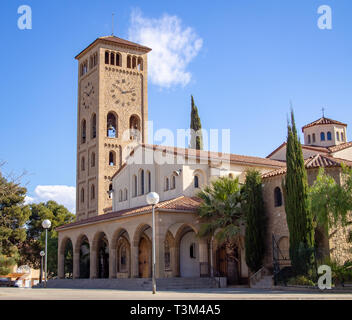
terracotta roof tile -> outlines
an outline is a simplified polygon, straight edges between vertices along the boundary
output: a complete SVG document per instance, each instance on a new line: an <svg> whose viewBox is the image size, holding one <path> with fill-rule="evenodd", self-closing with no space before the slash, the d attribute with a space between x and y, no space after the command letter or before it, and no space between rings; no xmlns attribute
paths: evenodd
<svg viewBox="0 0 352 320"><path fill-rule="evenodd" d="M281 167L285 165L283 162L269 159L251 156L246 156L242 155L217 152L208 151L204 150L199 150L188 148L182 148L166 146L144 144L145 147L155 150L164 151L167 153L171 153L175 155L181 155L187 157L193 157L201 159L218 160L230 160L231 163L243 163L257 165L265 165L277 167Z"/></svg>
<svg viewBox="0 0 352 320"><path fill-rule="evenodd" d="M74 227L97 222L102 222L108 220L112 220L124 216L135 214L142 214L151 212L153 206L149 205L143 205L145 206L136 207L113 212L110 212L100 215L71 223L56 228L56 230L62 230L68 228ZM168 210L172 211L181 212L195 212L201 203L201 199L196 197L191 197L181 196L169 200L163 201L156 205L156 210L161 211Z"/></svg>
<svg viewBox="0 0 352 320"><path fill-rule="evenodd" d="M311 127L317 125L334 124L345 126L347 126L347 124L334 120L333 120L329 118L323 117L310 123L302 127L302 133L306 128Z"/></svg>
<svg viewBox="0 0 352 320"><path fill-rule="evenodd" d="M344 159L336 158L329 156L325 155L317 154L305 160L305 168L308 169L318 168L323 167L323 168L340 167L342 163L346 164L348 166L352 167L352 161L349 161ZM286 174L287 167L283 168L271 171L262 175L263 179L280 175Z"/></svg>
<svg viewBox="0 0 352 320"><path fill-rule="evenodd" d="M328 150L332 153L343 150L347 148L352 147L352 142L348 142L338 145L330 147L328 147Z"/></svg>

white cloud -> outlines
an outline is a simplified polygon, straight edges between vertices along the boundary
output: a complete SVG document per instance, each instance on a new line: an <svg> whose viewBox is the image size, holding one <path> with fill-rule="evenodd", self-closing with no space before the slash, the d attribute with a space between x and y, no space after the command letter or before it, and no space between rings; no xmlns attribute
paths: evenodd
<svg viewBox="0 0 352 320"><path fill-rule="evenodd" d="M180 85L185 86L191 81L191 74L187 69L188 65L192 59L196 57L202 47L203 41L195 32L192 28L182 26L182 20L176 16L172 16L165 14L159 19L144 18L140 10L134 10L131 15L131 24L129 30L129 38L130 40L152 48L151 52L148 56L148 72L152 83L164 87L168 88L174 85Z"/></svg>
<svg viewBox="0 0 352 320"><path fill-rule="evenodd" d="M49 200L53 200L60 204L65 206L69 210L75 214L76 196L76 188L72 186L60 185L39 185L34 189L35 197L26 196L25 201L26 204L35 202L36 203L41 202L45 202Z"/></svg>

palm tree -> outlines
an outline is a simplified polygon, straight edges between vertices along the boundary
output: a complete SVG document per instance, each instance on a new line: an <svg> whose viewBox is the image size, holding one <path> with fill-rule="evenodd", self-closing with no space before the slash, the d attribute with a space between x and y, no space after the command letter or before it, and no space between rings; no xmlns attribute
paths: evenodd
<svg viewBox="0 0 352 320"><path fill-rule="evenodd" d="M198 234L201 237L208 237L214 235L220 246L224 244L227 257L227 270L229 282L238 282L238 254L237 250L240 239L241 226L244 221L244 214L241 208L242 197L240 184L238 178L220 177L212 182L197 194L203 201L199 208L199 214L201 218L201 223L200 230Z"/></svg>

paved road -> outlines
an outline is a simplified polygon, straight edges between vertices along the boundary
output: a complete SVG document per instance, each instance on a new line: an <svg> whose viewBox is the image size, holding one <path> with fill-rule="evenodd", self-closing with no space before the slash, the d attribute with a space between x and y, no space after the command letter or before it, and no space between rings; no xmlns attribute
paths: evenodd
<svg viewBox="0 0 352 320"><path fill-rule="evenodd" d="M151 292L143 291L108 290L90 289L50 289L8 288L0 288L0 300L146 300L150 299L171 300L247 300L255 299L290 300L334 299L335 300L352 300L352 293L330 293L326 292L320 293L296 292L251 289L247 288L202 289L195 290L161 291L154 296Z"/></svg>

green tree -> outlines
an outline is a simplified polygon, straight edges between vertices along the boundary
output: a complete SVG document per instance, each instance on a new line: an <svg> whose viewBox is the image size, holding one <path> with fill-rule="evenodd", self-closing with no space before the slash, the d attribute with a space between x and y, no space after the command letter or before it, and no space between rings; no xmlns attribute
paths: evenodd
<svg viewBox="0 0 352 320"><path fill-rule="evenodd" d="M344 227L351 224L349 213L352 211L352 169L342 165L341 184L337 183L332 176L326 174L324 168L320 168L316 179L312 186L309 189L309 196L311 208L317 223L317 228L323 232L323 238L327 239L331 237L334 231L334 227ZM320 245L324 245L322 242Z"/></svg>
<svg viewBox="0 0 352 320"><path fill-rule="evenodd" d="M26 239L26 230L25 226L30 214L29 207L24 204L24 201L26 193L26 188L20 186L18 182L8 181L0 172L0 252L1 256L0 261L0 267L7 271L10 264L14 265L18 262L19 256L18 248Z"/></svg>
<svg viewBox="0 0 352 320"><path fill-rule="evenodd" d="M202 130L201 122L200 118L198 114L198 110L194 102L194 98L191 94L191 123L190 121L191 137L190 148L201 150L203 149L203 140L202 133L201 128Z"/></svg>
<svg viewBox="0 0 352 320"><path fill-rule="evenodd" d="M245 184L243 188L244 206L243 206L245 214L246 222L245 242L246 262L251 271L255 272L261 268L263 264L263 260L265 252L265 239L266 223L262 187L262 180L260 172L256 170L247 171Z"/></svg>
<svg viewBox="0 0 352 320"><path fill-rule="evenodd" d="M220 245L225 245L228 262L228 276L229 280L234 282L238 280L238 263L236 253L236 249L240 240L241 225L244 223L244 214L241 208L242 197L241 190L238 178L234 179L227 177L220 177L212 182L197 194L203 200L199 208L199 214L201 218L201 224L199 232L200 237L212 236L214 235Z"/></svg>
<svg viewBox="0 0 352 320"><path fill-rule="evenodd" d="M31 213L27 225L27 239L21 248L21 255L22 263L28 264L35 268L40 268L40 251L45 248L45 233L42 227L42 221L48 218L51 222L51 227L48 231L48 273L51 277L57 274L58 236L55 228L74 221L74 215L62 205L57 204L55 201L47 201L49 202L36 204L34 203L30 205L30 209Z"/></svg>
<svg viewBox="0 0 352 320"><path fill-rule="evenodd" d="M304 164L304 160L301 145L297 133L293 112L291 109L291 124L287 124L288 130L286 153L287 172L283 184L286 216L290 237L290 257L293 270L296 274L303 275L312 275L314 264L314 231L313 216L309 206L307 173Z"/></svg>

